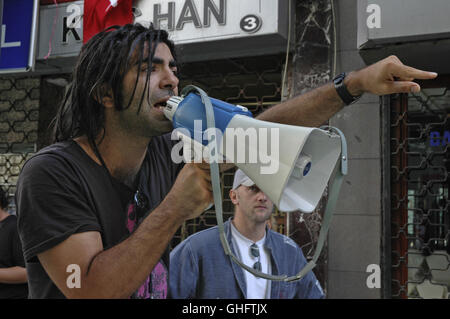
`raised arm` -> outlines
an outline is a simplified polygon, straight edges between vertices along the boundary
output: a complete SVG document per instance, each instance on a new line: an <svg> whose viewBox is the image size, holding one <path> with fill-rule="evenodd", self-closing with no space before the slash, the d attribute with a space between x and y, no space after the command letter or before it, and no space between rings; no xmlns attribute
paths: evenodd
<svg viewBox="0 0 450 319"><path fill-rule="evenodd" d="M366 92L378 95L384 95L396 93L403 93L416 92L420 91L420 86L416 83L411 81L415 79L425 80L434 78L438 75L433 72L428 72L416 69L405 65L395 56L391 56L360 70L348 73L344 81L350 94L354 96L358 96ZM265 111L257 117L260 120L292 125L315 127L319 126L329 119L343 107L344 103L337 93L333 83L329 83L302 95L292 98Z"/></svg>

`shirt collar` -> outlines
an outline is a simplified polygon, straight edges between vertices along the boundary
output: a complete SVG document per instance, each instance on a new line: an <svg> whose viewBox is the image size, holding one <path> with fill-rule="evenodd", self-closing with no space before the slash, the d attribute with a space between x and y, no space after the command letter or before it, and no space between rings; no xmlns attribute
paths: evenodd
<svg viewBox="0 0 450 319"><path fill-rule="evenodd" d="M249 246L253 244L255 242L249 239L240 233L231 221L230 222L231 232L233 236L240 238L240 239L249 244ZM256 243L259 247L260 246L263 244L264 244L266 237L267 231L266 229L263 238L256 242Z"/></svg>

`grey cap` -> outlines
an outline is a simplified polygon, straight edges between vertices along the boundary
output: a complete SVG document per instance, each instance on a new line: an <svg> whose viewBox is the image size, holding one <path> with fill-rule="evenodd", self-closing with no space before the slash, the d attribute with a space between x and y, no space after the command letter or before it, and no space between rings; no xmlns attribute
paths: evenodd
<svg viewBox="0 0 450 319"><path fill-rule="evenodd" d="M254 185L255 183L240 169L238 169L235 173L233 185L232 189L234 190L238 188L241 184L242 185L249 187Z"/></svg>

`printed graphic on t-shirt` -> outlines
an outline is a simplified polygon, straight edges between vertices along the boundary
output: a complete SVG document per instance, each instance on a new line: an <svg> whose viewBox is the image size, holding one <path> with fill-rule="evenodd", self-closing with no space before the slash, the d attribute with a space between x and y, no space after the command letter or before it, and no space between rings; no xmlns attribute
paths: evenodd
<svg viewBox="0 0 450 319"><path fill-rule="evenodd" d="M166 299L168 290L168 270L166 266L161 259L147 278L141 287L135 292L131 298L142 299ZM131 203L128 208L127 219L127 228L130 233L134 232L138 225L137 220L137 216L136 207L135 203Z"/></svg>

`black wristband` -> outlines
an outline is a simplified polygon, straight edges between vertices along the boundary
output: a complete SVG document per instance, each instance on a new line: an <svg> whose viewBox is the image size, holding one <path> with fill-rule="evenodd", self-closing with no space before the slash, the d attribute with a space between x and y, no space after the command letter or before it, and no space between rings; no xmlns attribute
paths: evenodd
<svg viewBox="0 0 450 319"><path fill-rule="evenodd" d="M353 96L348 90L344 83L344 80L346 76L345 72L336 76L333 80L334 85L336 90L338 94L342 100L346 105L349 105L357 101L361 96L361 95L357 96Z"/></svg>

